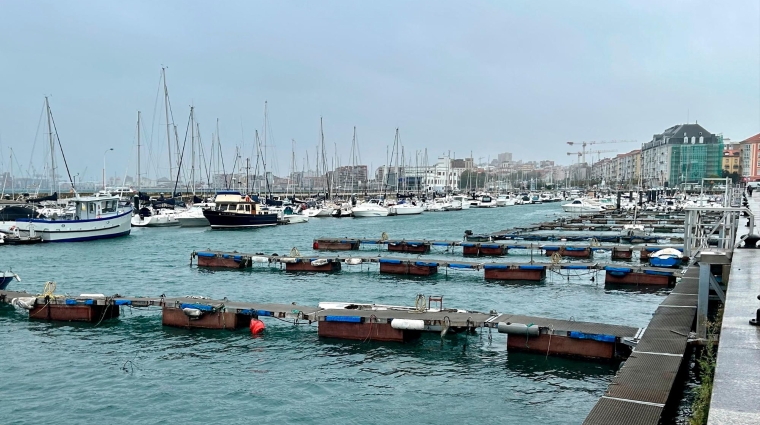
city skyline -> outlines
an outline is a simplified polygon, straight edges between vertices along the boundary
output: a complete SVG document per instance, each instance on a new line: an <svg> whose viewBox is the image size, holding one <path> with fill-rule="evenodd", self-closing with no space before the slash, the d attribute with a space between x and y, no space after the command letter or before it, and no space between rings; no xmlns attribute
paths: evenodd
<svg viewBox="0 0 760 425"><path fill-rule="evenodd" d="M254 158L254 130L262 132L265 100L269 110L269 146L276 150L268 169L278 175L288 174L291 140L295 140L297 163L303 163L306 151L312 156L319 141L319 120L323 117L327 156L333 156L336 144L344 166L349 155L353 126L357 128L363 163L374 169L383 164L397 126L408 155L427 149L431 159L445 152L485 159L506 150L524 161L549 159L566 165L575 162L568 141L633 139L639 142L615 147L621 154L650 141L653 131L679 123L696 122L738 141L760 130L760 43L757 18L760 6L753 2L610 3L598 1L579 5L501 4L477 3L466 7L453 2L420 2L396 5L332 3L306 4L226 3L212 6L201 2L134 2L116 5L87 2L13 3L4 8L8 19L0 42L8 65L1 70L4 101L0 107L0 168L9 169L9 147L13 147L18 166L44 168L44 128L37 130L44 95L50 95L55 121L72 173L99 178L104 148L114 148L107 158L109 175L136 174L135 130L137 110L143 112L145 164L167 164L159 76L162 65L166 66L173 118L182 142L190 104L195 107L203 141L208 144L219 120L225 160L231 161L237 145L243 143L243 157ZM284 18L292 25L278 25Z"/></svg>

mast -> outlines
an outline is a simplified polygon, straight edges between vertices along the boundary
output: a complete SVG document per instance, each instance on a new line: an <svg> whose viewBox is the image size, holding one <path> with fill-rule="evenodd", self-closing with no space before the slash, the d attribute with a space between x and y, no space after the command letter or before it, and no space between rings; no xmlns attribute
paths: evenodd
<svg viewBox="0 0 760 425"><path fill-rule="evenodd" d="M169 116L169 97L165 74L165 67L162 67L162 76L164 88L165 117L166 121L166 130L168 153L169 171L169 175L173 176L172 160L171 151L170 127Z"/></svg>
<svg viewBox="0 0 760 425"><path fill-rule="evenodd" d="M137 126L137 180L138 196L141 189L141 168L140 170L141 165L140 161L141 139L140 131L141 119L141 113L142 112L138 111Z"/></svg>
<svg viewBox="0 0 760 425"><path fill-rule="evenodd" d="M54 193L56 185L56 176L55 153L55 146L53 137L52 122L51 113L49 105L48 96L45 97L45 102L47 114L47 120L49 140L50 148L51 170L51 179L50 196Z"/></svg>
<svg viewBox="0 0 760 425"><path fill-rule="evenodd" d="M396 152L396 190L397 196L399 193L399 180L400 176L399 155L399 130L397 127L394 143L394 149Z"/></svg>
<svg viewBox="0 0 760 425"><path fill-rule="evenodd" d="M323 124L323 120L320 116L320 132L322 156L323 169L325 174L326 186L326 199L330 199L331 187L327 163L325 146L324 141Z"/></svg>
<svg viewBox="0 0 760 425"><path fill-rule="evenodd" d="M196 195L195 186L195 134L196 128L195 130L194 113L194 106L191 106L190 114L191 126L191 179L192 195L194 196Z"/></svg>

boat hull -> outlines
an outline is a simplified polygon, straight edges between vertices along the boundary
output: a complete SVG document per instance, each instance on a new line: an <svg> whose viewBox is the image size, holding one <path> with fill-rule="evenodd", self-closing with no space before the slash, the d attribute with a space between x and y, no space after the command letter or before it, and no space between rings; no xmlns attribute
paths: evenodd
<svg viewBox="0 0 760 425"><path fill-rule="evenodd" d="M179 223L180 227L208 227L210 224L209 220L204 217L179 217L177 219Z"/></svg>
<svg viewBox="0 0 760 425"><path fill-rule="evenodd" d="M19 219L16 223L22 236L30 236L30 225L35 236L40 236L44 242L74 242L113 238L129 235L131 230L131 208L129 210L118 215L111 217L89 220L59 220Z"/></svg>
<svg viewBox="0 0 760 425"><path fill-rule="evenodd" d="M278 219L277 214L240 214L231 212L215 211L204 211L204 215L208 220L212 229L222 229L251 228L271 226L277 225Z"/></svg>
<svg viewBox="0 0 760 425"><path fill-rule="evenodd" d="M291 214L289 215L284 215L283 218L285 220L290 224L304 223L309 221L309 217L305 216L306 215L295 214Z"/></svg>
<svg viewBox="0 0 760 425"><path fill-rule="evenodd" d="M422 206L403 207L399 207L395 206L397 207L391 207L391 208L396 215L413 215L420 214L424 211Z"/></svg>
<svg viewBox="0 0 760 425"><path fill-rule="evenodd" d="M671 268L678 266L682 262L682 258L672 257L666 257L662 258L654 257L650 257L650 265L654 267L658 267Z"/></svg>
<svg viewBox="0 0 760 425"><path fill-rule="evenodd" d="M165 227L176 226L180 225L180 224L175 214L158 214L144 217L136 215L131 218L131 225L135 227Z"/></svg>

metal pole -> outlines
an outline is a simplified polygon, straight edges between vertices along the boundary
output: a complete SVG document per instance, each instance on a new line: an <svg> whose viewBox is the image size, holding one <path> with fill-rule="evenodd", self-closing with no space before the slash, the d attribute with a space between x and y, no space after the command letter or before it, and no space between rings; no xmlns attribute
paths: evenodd
<svg viewBox="0 0 760 425"><path fill-rule="evenodd" d="M710 268L710 264L699 262L699 287L697 313L697 337L702 339L706 338L707 317L708 305L708 300L710 285L710 279L711 273Z"/></svg>

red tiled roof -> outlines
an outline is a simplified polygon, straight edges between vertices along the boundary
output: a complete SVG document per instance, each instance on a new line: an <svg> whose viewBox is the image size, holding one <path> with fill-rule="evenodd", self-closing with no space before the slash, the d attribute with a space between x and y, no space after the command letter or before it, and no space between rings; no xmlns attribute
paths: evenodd
<svg viewBox="0 0 760 425"><path fill-rule="evenodd" d="M743 143L746 142L760 142L760 133L757 134L743 141Z"/></svg>

